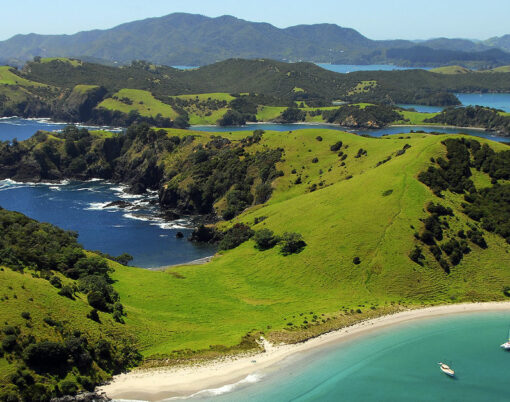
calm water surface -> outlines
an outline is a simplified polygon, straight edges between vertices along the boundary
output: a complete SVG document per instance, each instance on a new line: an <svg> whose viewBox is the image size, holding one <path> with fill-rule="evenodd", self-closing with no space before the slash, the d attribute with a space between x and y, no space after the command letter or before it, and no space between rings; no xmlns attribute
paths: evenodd
<svg viewBox="0 0 510 402"><path fill-rule="evenodd" d="M199 393L193 399L210 399L216 401L404 401L508 401L510 397L510 353L504 351L498 346L506 340L510 323L510 313L473 313L409 322L386 328L340 344L332 345L291 357L277 366L252 375L240 383ZM454 380L439 372L437 363L441 361L450 364L458 374Z"/></svg>
<svg viewBox="0 0 510 402"><path fill-rule="evenodd" d="M328 70L340 73L348 73L358 71L391 71L398 70L421 69L430 69L423 67L405 67L390 65L340 65L321 63L317 63L317 65L327 70Z"/></svg>
<svg viewBox="0 0 510 402"><path fill-rule="evenodd" d="M269 124L250 124L243 126L230 126L226 127L210 126L193 126L192 130L211 132L225 132L252 131L256 129L260 129L268 131L270 130L286 132L302 129L330 129L350 132L362 135L369 135L375 137L380 137L384 135L399 134L404 134L418 131L429 132L435 132L449 134L456 134L461 133L481 137L500 142L510 142L510 137L503 137L481 130L444 127L418 126L409 126L387 127L380 129L351 129L334 125L320 124L316 124L312 125L308 124Z"/></svg>
<svg viewBox="0 0 510 402"><path fill-rule="evenodd" d="M0 141L10 141L15 138L20 141L28 139L38 130L55 131L62 130L68 123L60 123L52 122L48 119L26 119L15 117L9 117L7 118L0 118ZM119 132L123 129L116 128L92 126L78 125L80 127L84 127L90 129L105 129L109 131Z"/></svg>

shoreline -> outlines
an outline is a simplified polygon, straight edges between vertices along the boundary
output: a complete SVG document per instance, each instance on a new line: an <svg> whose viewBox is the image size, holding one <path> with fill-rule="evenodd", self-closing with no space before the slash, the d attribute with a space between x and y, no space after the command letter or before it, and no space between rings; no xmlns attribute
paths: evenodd
<svg viewBox="0 0 510 402"><path fill-rule="evenodd" d="M97 388L97 393L104 393L112 399L157 401L173 397L187 397L207 389L212 389L237 383L242 380L247 381L247 377L255 373L276 365L288 357L300 353L333 344L340 344L344 342L380 329L415 320L427 319L452 314L460 314L480 312L510 311L510 302L488 302L484 303L468 303L428 307L407 310L360 322L351 326L332 331L300 343L292 344L274 345L261 338L261 343L265 351L233 357L227 357L202 364L198 366L180 366L165 368L138 370L115 376L110 383Z"/></svg>
<svg viewBox="0 0 510 402"><path fill-rule="evenodd" d="M355 130L370 130L377 131L385 128L398 127L417 127L438 128L449 129L470 130L484 132L489 135L491 134L498 135L502 137L506 136L495 131L486 129L481 127L461 126L421 123L423 124L391 124L385 127L370 129L371 128L348 127L339 125L334 123L322 122L304 122L282 123L276 123L269 121L259 121L257 122L248 122L244 125L235 127L245 127L270 124L289 125L303 125L312 127L323 126L338 127L348 133L359 135ZM190 125L188 129L192 131L196 127L212 127L223 128L229 126L219 126L211 124L209 125L205 124L199 125ZM396 133L399 134L407 134L405 133Z"/></svg>

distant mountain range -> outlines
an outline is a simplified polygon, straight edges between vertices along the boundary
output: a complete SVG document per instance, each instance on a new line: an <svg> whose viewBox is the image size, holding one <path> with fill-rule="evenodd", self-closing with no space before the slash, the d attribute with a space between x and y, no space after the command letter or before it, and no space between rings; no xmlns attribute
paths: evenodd
<svg viewBox="0 0 510 402"><path fill-rule="evenodd" d="M72 35L40 35L36 34L18 35L0 43L0 61L16 64L22 64L36 56L49 57L66 56L109 64L114 63L125 64L135 60L145 60L162 65L204 65L231 58L269 58L282 61L307 61L338 64L373 64L378 63L417 66L461 65L466 67L487 69L510 63L510 35L479 42L465 39L451 39L441 38L424 41L391 40L375 41L367 38L355 30L330 24L300 25L282 29L267 23L255 23L228 16L213 18L192 14L176 13L165 16L126 23L110 29L85 31Z"/></svg>

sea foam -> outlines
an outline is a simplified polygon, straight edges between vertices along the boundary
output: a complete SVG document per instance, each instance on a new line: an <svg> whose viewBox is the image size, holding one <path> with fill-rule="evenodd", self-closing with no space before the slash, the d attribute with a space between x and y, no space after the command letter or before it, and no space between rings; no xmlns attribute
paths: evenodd
<svg viewBox="0 0 510 402"><path fill-rule="evenodd" d="M231 384L227 384L222 387L202 390L189 396L183 397L174 397L165 399L162 401L167 401L189 399L199 397L210 397L217 396L228 393L233 391L240 386L252 384L259 382L264 376L258 373L249 374L249 375L243 379L235 383Z"/></svg>

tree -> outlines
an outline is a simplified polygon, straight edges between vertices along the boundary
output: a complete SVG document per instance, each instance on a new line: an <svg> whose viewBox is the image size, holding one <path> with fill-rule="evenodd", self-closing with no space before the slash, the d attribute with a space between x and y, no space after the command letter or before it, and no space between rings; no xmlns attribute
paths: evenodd
<svg viewBox="0 0 510 402"><path fill-rule="evenodd" d="M96 322L100 323L100 319L98 314L98 310L95 308L94 308L87 314L87 318L88 318Z"/></svg>
<svg viewBox="0 0 510 402"><path fill-rule="evenodd" d="M299 253L307 246L301 234L292 232L285 232L281 239L281 253L286 256L292 254Z"/></svg>
<svg viewBox="0 0 510 402"><path fill-rule="evenodd" d="M262 229L254 233L255 234L253 238L256 244L255 247L259 250L265 250L273 248L277 244L279 240L270 229Z"/></svg>
<svg viewBox="0 0 510 402"><path fill-rule="evenodd" d="M107 302L103 294L98 291L91 291L87 296L87 300L90 306L98 310L107 312L109 310Z"/></svg>

